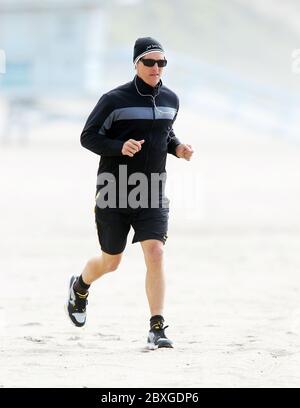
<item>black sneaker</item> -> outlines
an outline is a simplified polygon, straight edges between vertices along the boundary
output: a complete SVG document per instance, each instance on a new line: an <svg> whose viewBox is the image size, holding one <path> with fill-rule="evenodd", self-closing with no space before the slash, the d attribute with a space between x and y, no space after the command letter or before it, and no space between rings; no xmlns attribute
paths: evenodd
<svg viewBox="0 0 300 408"><path fill-rule="evenodd" d="M78 327L82 327L86 321L86 306L88 303L87 299L88 295L88 291L85 295L79 293L74 290L74 284L78 278L76 276L72 276L70 280L69 291L68 298L66 306L67 312L70 319L73 324Z"/></svg>
<svg viewBox="0 0 300 408"><path fill-rule="evenodd" d="M150 350L154 350L158 348L173 348L173 344L171 340L167 338L164 332L164 331L168 326L163 327L163 322L159 321L158 320L151 328L149 332L147 341L147 345Z"/></svg>

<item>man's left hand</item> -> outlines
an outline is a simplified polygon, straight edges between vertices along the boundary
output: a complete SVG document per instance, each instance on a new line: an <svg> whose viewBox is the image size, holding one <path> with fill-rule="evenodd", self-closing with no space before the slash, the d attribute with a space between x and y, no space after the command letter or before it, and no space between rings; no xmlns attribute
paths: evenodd
<svg viewBox="0 0 300 408"><path fill-rule="evenodd" d="M190 160L194 152L191 145L187 144L179 144L176 148L176 153L177 157L182 158L183 158L188 161Z"/></svg>

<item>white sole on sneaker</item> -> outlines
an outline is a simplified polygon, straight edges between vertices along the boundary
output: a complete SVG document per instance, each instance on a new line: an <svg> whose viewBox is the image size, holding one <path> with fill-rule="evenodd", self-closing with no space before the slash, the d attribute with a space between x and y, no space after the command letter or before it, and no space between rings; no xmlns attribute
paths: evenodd
<svg viewBox="0 0 300 408"><path fill-rule="evenodd" d="M68 296L67 300L64 306L64 309L67 315L68 319L72 326L77 328L81 329L85 326L84 325L80 326L77 326L72 320L69 315L68 308L69 301L71 292L72 284L70 284L72 278L75 277L76 280L77 276L73 275L70 275L68 279L68 285L69 289Z"/></svg>

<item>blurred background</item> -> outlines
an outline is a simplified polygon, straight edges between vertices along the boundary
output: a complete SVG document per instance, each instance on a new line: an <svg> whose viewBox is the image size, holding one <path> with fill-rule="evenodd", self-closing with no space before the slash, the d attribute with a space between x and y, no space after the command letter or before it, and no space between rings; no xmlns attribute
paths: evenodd
<svg viewBox="0 0 300 408"><path fill-rule="evenodd" d="M0 0L0 45L6 56L6 73L0 76L1 94L1 142L9 141L14 125L23 129L20 139L25 143L32 128L46 122L58 120L85 121L86 112L79 105L88 100L89 107L103 92L133 78L132 50L135 39L140 36L153 35L163 43L170 63L165 78L170 87L175 88L180 96L182 106L214 118L226 117L239 122L254 129L262 129L282 137L297 138L297 126L299 122L299 75L292 71L293 51L298 49L300 30L298 26L299 6L296 1L279 1L273 0L248 2L244 0L224 1L220 0L204 1L188 0L184 5L180 1L104 0L68 0L60 1Z"/></svg>
<svg viewBox="0 0 300 408"><path fill-rule="evenodd" d="M98 157L80 146L80 134L88 115L103 93L133 79L135 73L132 61L133 45L137 37L152 36L163 44L168 62L162 81L179 95L180 111L174 127L176 135L195 149L193 160L189 162L168 157L168 185L171 209L169 244L165 249L171 253L168 266L175 272L170 278L170 316L176 320L176 288L181 287L181 304L188 315L198 319L207 317L229 323L229 315L236 317L232 331L238 339L247 317L260 323L262 342L276 339L277 317L281 316L281 330L300 335L299 287L300 189L300 3L295 0L184 0L50 0L0 0L0 270L6 280L7 305L0 303L0 328L12 329L23 321L30 324L34 310L37 323L45 318L55 327L60 312L53 310L52 299L40 301L49 287L58 287L57 300L60 304L64 295L64 280L68 273L80 272L87 258L96 254L99 250L93 218L94 198ZM108 301L113 287L121 296L127 281L113 277L114 286L103 281ZM134 262L126 260L123 267L132 269L131 288L143 277ZM240 385L252 372L245 368L245 379L225 375L220 385L235 381ZM288 340L282 339L272 350L285 349ZM222 342L225 336L212 327L214 338ZM129 244L127 249L128 259L139 249ZM120 298L133 312L135 304ZM299 386L299 375L293 371L291 377ZM274 375L267 384L278 381L278 370ZM60 329L63 334L64 320L59 316ZM32 294L32 282L39 292ZM112 309L110 317L120 316ZM182 282L182 270L188 279ZM269 334L262 334L270 324ZM17 372L11 375L18 382ZM253 382L258 377L254 369ZM20 342L22 351L27 348Z"/></svg>

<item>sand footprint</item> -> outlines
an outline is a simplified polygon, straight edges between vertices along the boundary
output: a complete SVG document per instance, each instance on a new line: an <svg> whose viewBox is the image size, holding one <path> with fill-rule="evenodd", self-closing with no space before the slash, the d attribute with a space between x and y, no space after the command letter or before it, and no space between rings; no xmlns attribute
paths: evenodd
<svg viewBox="0 0 300 408"><path fill-rule="evenodd" d="M44 339L30 336L24 336L24 339L31 342L35 343L44 344L46 343Z"/></svg>
<svg viewBox="0 0 300 408"><path fill-rule="evenodd" d="M38 326L42 326L42 324L38 322L30 322L20 325L23 327L29 327Z"/></svg>

